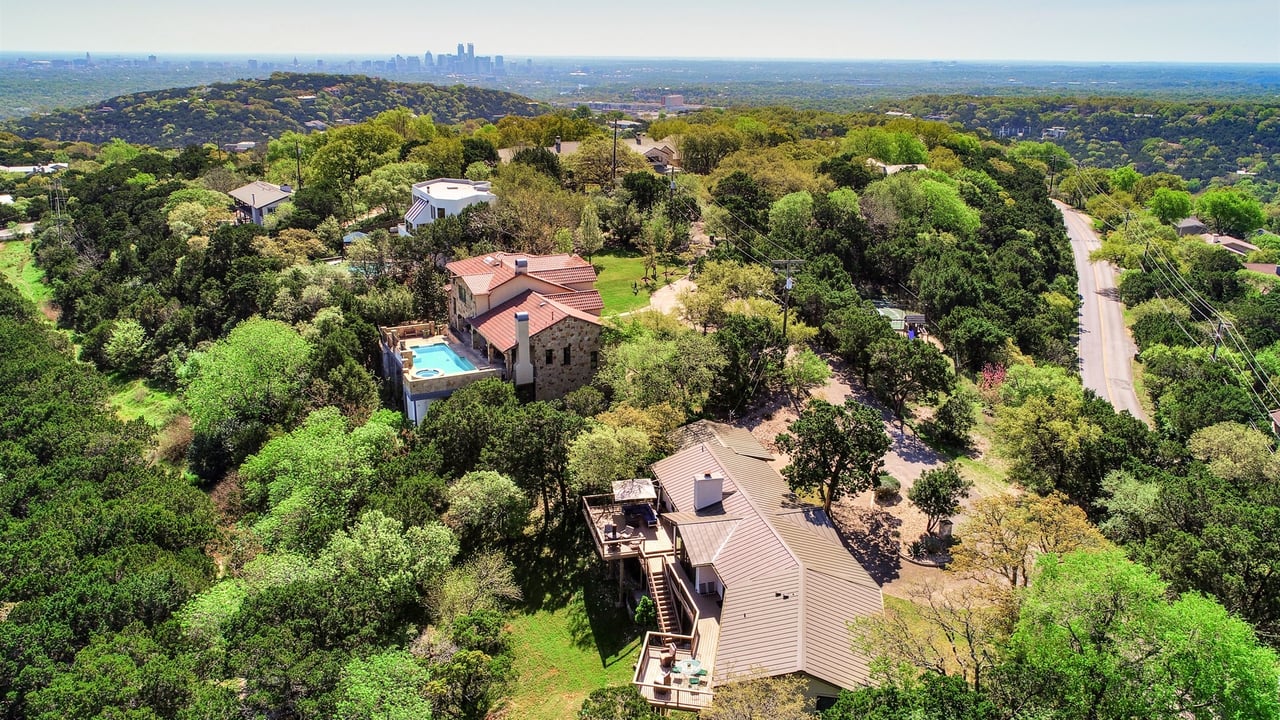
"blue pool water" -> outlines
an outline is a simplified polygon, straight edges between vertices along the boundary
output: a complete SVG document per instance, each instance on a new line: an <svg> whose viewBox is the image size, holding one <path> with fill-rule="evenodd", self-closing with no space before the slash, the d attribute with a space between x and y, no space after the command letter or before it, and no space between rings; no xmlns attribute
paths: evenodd
<svg viewBox="0 0 1280 720"><path fill-rule="evenodd" d="M439 343L430 345L414 347L413 370L415 374L423 370L438 370L440 375L446 375L462 373L477 370L470 361L454 352L447 344Z"/></svg>

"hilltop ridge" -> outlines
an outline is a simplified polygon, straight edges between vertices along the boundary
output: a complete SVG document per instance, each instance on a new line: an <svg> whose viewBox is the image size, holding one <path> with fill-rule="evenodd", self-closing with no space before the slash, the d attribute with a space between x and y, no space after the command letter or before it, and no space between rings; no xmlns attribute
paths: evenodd
<svg viewBox="0 0 1280 720"><path fill-rule="evenodd" d="M101 143L113 138L160 147L174 147L211 142L218 144L266 140L290 130L301 132L336 124L366 120L386 110L402 106L433 117L436 121L451 124L474 118L492 120L505 115L534 115L545 109L525 97L508 92L461 85L444 87L426 83L399 82L359 75L276 73L265 79L249 79L121 95L93 105L8 121L3 128L25 138L41 137L56 140Z"/></svg>

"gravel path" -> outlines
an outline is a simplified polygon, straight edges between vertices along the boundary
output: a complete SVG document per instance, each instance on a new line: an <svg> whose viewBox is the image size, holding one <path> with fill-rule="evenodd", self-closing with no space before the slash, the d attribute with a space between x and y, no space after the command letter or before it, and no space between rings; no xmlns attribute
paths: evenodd
<svg viewBox="0 0 1280 720"><path fill-rule="evenodd" d="M880 411L893 445L884 460L884 470L900 481L901 489L899 499L881 503L876 501L873 492L842 498L833 505L832 516L848 547L888 595L906 598L906 587L926 578L962 582L937 568L920 566L901 558L906 545L926 534L927 518L905 498L922 471L942 466L948 458L930 448L908 427L905 434L899 432L896 419L857 382L848 378L842 362L827 358L833 369L832 376L825 385L812 391L812 395L839 405L850 395ZM798 414L789 398L777 394L747 416L731 419L732 424L747 429L777 456L772 463L779 471L789 463L789 458L778 451L774 443L776 436L787 429ZM959 526L964 511L953 519Z"/></svg>

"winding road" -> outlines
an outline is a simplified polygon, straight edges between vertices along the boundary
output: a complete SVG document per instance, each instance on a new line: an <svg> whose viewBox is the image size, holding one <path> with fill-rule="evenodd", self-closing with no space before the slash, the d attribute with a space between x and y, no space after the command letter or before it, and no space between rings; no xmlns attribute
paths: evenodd
<svg viewBox="0 0 1280 720"><path fill-rule="evenodd" d="M1136 417L1147 420L1134 388L1132 361L1136 348L1124 323L1123 307L1117 296L1115 270L1109 262L1090 262L1089 254L1100 247L1100 240L1094 232L1088 217L1060 202L1054 201L1062 214L1070 240L1079 282L1079 292L1082 300L1078 349L1082 383L1110 402L1117 411L1128 411Z"/></svg>

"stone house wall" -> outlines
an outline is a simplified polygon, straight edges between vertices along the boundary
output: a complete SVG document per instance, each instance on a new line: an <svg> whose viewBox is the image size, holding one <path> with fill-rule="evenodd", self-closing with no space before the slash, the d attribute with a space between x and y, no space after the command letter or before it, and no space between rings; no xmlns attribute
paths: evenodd
<svg viewBox="0 0 1280 720"><path fill-rule="evenodd" d="M530 339L531 357L534 369L535 396L537 400L547 400L561 397L571 391L589 384L596 370L591 361L592 353L599 357L601 326L570 316L536 334ZM563 352L565 347L570 348L570 362L567 366L563 364ZM548 365L546 361L546 350L552 351L552 363Z"/></svg>

